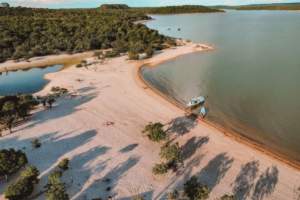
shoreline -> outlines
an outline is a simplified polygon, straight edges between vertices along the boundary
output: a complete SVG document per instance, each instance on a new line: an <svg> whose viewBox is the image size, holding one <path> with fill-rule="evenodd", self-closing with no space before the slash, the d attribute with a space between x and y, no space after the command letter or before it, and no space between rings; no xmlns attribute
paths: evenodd
<svg viewBox="0 0 300 200"><path fill-rule="evenodd" d="M153 89L141 79L140 68L148 63L154 66L185 54L206 51L206 47L210 49L217 49L203 44L191 42L186 45L181 45L160 51L156 51L153 57L144 59L146 55L142 54L139 61L129 61L126 54L108 60L104 63L93 57L88 58L87 62L96 62L87 69L73 66L62 71L47 74L43 77L51 81L43 90L34 94L43 96L50 92L52 85L67 88L72 87L68 93L57 98L52 109L45 109L41 105L34 110L31 117L13 128L12 135L7 131L3 132L4 137L0 139L0 143L5 150L9 148L20 149L26 147L26 154L30 160L30 164L36 166L40 172L40 183L32 194L38 193L47 182L49 173L56 167L61 159L66 158L70 159L70 169L75 180L84 180L80 187L70 183L68 174L62 177L62 181L67 182L68 192L70 199L83 199L105 198L111 194L104 190L97 190L102 186L102 180L108 177L113 181L113 199L119 199L132 198L131 189L140 186L140 194L146 194L146 200L157 199L164 199L173 188L182 189L184 183L193 175L200 177L201 183L209 186L211 190L208 200L212 200L227 193L233 193L245 184L238 182L246 173L246 181L250 170L255 170L255 176L250 184L254 186L248 190L238 192L238 197L248 195L249 199L257 197L256 187L261 186L262 182L276 180L276 186L268 199L276 200L288 198L292 199L295 184L298 188L300 172L284 163L279 161L236 140L232 139L219 129L208 122L197 119L196 115L184 112L181 108ZM152 169L154 163L160 163L164 161L159 155L160 147L165 144L153 142L140 133L149 122L161 122L164 126L164 130L169 130L172 143L178 143L182 150L181 154L183 159L178 165L178 175L170 171L162 176L153 176ZM29 142L38 137L44 147L38 151L31 150ZM3 183L0 189L2 193L9 183ZM73 88L78 96L72 98ZM113 125L105 126L106 122L113 122ZM194 48L199 45L205 48ZM186 42L177 40L178 43ZM75 81L79 78L81 82Z"/></svg>
<svg viewBox="0 0 300 200"><path fill-rule="evenodd" d="M223 12L215 12L201 13L179 13L165 14L148 14L148 13L145 15L188 15L203 14L219 14L217 13L221 14L225 14L228 12L225 11Z"/></svg>
<svg viewBox="0 0 300 200"><path fill-rule="evenodd" d="M234 134L220 127L212 122L202 119L200 115L197 115L197 119L196 122L202 124L224 136L234 141L260 153L274 160L290 167L297 170L300 170L300 164L293 161L288 158L284 157L284 155L278 155L278 153L260 144L256 141L241 135ZM149 93L150 96L156 99L159 97L163 98L167 102L165 103L171 104L182 111L184 108L169 99L145 81L141 76L140 69L146 65L152 68L162 64L168 61L187 54L198 53L196 52L186 53L179 55L172 58L157 62L153 63L148 63L146 62L136 66L134 73L138 73L134 75L136 83L140 86L140 84L136 77L154 93ZM204 51L217 49L215 47L211 47L214 49L209 49ZM185 114L194 114L189 111Z"/></svg>

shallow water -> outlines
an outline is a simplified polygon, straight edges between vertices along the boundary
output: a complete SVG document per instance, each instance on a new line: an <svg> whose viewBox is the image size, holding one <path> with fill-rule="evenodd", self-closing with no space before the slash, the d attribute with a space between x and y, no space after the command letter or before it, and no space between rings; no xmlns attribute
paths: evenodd
<svg viewBox="0 0 300 200"><path fill-rule="evenodd" d="M228 10L226 14L216 14L151 16L157 20L144 23L152 29L158 28L160 33L177 38L182 38L211 45L217 48L216 50L182 56L167 62L160 66L142 72L143 77L153 86L179 105L185 105L189 99L199 96L204 96L206 100L203 106L207 109L207 119L230 131L255 140L276 152L300 163L300 128L299 124L300 114L300 54L300 12L280 11L240 11ZM170 27L170 32L165 28ZM199 112L200 108L195 111Z"/></svg>
<svg viewBox="0 0 300 200"><path fill-rule="evenodd" d="M8 73L4 72L0 75L0 95L13 95L17 93L30 94L35 93L43 89L50 81L46 79L44 79L44 75L50 73L58 71L64 66L62 65L55 65L53 66L49 66L45 68L32 68L28 70L9 71Z"/></svg>

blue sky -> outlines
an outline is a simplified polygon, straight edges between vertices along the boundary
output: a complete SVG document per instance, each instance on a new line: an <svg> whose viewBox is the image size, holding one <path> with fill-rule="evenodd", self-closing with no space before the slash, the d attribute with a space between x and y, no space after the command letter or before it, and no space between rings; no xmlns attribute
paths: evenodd
<svg viewBox="0 0 300 200"><path fill-rule="evenodd" d="M8 3L12 6L20 6L18 5L29 7L36 7L59 8L87 8L98 7L102 4L108 4L119 3L126 4L132 7L149 7L173 5L185 5L189 4L194 5L238 5L253 4L276 3L285 3L298 2L298 0L293 1L289 0L6 0L2 0Z"/></svg>

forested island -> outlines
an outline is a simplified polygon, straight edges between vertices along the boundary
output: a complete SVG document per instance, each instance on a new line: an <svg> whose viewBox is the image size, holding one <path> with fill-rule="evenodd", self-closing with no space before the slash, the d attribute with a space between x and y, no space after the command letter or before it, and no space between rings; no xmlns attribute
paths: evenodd
<svg viewBox="0 0 300 200"><path fill-rule="evenodd" d="M152 46L161 48L160 44L164 42L166 38L155 30L152 30L141 24L133 24L132 21L152 19L145 14L168 14L191 13L200 13L223 12L217 9L213 9L203 6L174 6L151 8L130 8L126 5L122 4L102 5L98 8L84 9L46 9L40 8L10 7L7 3L0 8L0 62L4 62L7 58L17 61L24 59L28 61L31 57L54 54L59 54L62 50L70 54L75 51L77 52L89 50L113 48L116 56L121 52L125 52L129 51L131 47L137 49L136 52L144 52L147 48Z"/></svg>
<svg viewBox="0 0 300 200"><path fill-rule="evenodd" d="M300 3L288 3L284 4L272 4L254 5L236 6L226 6L220 5L216 6L212 6L209 8L222 9L227 9L244 10L300 10Z"/></svg>

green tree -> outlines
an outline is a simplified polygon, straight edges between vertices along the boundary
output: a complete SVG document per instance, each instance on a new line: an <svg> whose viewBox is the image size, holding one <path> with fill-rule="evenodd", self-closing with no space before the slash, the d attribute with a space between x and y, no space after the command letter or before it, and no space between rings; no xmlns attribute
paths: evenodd
<svg viewBox="0 0 300 200"><path fill-rule="evenodd" d="M167 173L167 172L169 168L167 164L163 163L159 164L155 163L155 165L152 169L152 173L155 175L159 175Z"/></svg>
<svg viewBox="0 0 300 200"><path fill-rule="evenodd" d="M62 171L52 171L49 176L49 180L46 187L47 187L47 189L45 193L45 195L50 196L46 199L49 200L69 200L69 197L67 193L66 192L65 183L59 183L59 179L60 179L62 175Z"/></svg>
<svg viewBox="0 0 300 200"><path fill-rule="evenodd" d="M29 143L32 143L33 144L35 148L39 148L41 146L41 142L40 144L37 138L34 139L34 140Z"/></svg>
<svg viewBox="0 0 300 200"><path fill-rule="evenodd" d="M6 199L11 200L19 200L24 198L30 196L34 188L33 184L29 179L23 178L19 178L7 187L4 191L4 195Z"/></svg>
<svg viewBox="0 0 300 200"><path fill-rule="evenodd" d="M152 57L155 51L154 50L150 45L146 50L145 52L148 57Z"/></svg>
<svg viewBox="0 0 300 200"><path fill-rule="evenodd" d="M82 66L80 63L76 65L76 68L81 68Z"/></svg>
<svg viewBox="0 0 300 200"><path fill-rule="evenodd" d="M151 140L154 141L158 141L158 142L162 140L166 140L168 139L168 135L166 131L163 130L163 125L160 123L154 123L154 125L151 121L149 124L144 127L146 128L142 131L143 135L144 133L148 133Z"/></svg>
<svg viewBox="0 0 300 200"><path fill-rule="evenodd" d="M68 169L69 159L68 158L64 158L59 164L58 166L60 169L67 170Z"/></svg>
<svg viewBox="0 0 300 200"><path fill-rule="evenodd" d="M179 190L173 189L173 191L168 194L167 200L179 200L180 195L178 191Z"/></svg>
<svg viewBox="0 0 300 200"><path fill-rule="evenodd" d="M103 54L103 52L101 51L95 51L93 55L94 57L98 57L99 60Z"/></svg>
<svg viewBox="0 0 300 200"><path fill-rule="evenodd" d="M2 2L1 5L1 7L10 7L10 5L8 3L4 2Z"/></svg>
<svg viewBox="0 0 300 200"><path fill-rule="evenodd" d="M33 166L29 166L26 170L22 171L21 172L21 178L23 179L27 179L32 182L37 182L38 179L36 178L39 176L39 172L36 167L32 165Z"/></svg>
<svg viewBox="0 0 300 200"><path fill-rule="evenodd" d="M51 172L49 176L48 175L49 179L48 184L51 185L55 184L55 183L59 182L59 178L60 179L62 175L62 171L58 170Z"/></svg>
<svg viewBox="0 0 300 200"><path fill-rule="evenodd" d="M49 200L69 200L69 196L66 192L65 183L57 183L52 185L51 185L45 193L45 195L50 196L46 199Z"/></svg>
<svg viewBox="0 0 300 200"><path fill-rule="evenodd" d="M72 50L71 49L67 49L66 52L66 54L72 55Z"/></svg>
<svg viewBox="0 0 300 200"><path fill-rule="evenodd" d="M179 162L181 161L180 150L178 143L178 142L172 145L167 144L167 145L161 147L160 150L160 154L159 152L160 157L165 159L170 163Z"/></svg>
<svg viewBox="0 0 300 200"><path fill-rule="evenodd" d="M237 195L236 194L232 195L226 194L225 195L219 198L216 199L218 200L237 200Z"/></svg>
<svg viewBox="0 0 300 200"><path fill-rule="evenodd" d="M84 66L84 68L85 66L87 70L88 69L87 66L87 60L81 60L81 62Z"/></svg>
<svg viewBox="0 0 300 200"><path fill-rule="evenodd" d="M193 200L202 200L207 199L210 191L207 185L203 185L203 187L201 184L197 182L197 178L199 177L193 176L184 184L184 195Z"/></svg>
<svg viewBox="0 0 300 200"><path fill-rule="evenodd" d="M52 107L52 105L55 101L54 96L51 94L47 94L47 102L49 105L51 109Z"/></svg>
<svg viewBox="0 0 300 200"><path fill-rule="evenodd" d="M0 176L9 175L14 174L28 163L28 162L25 152L24 154L21 150L15 151L14 149L10 148L9 150L5 149L0 150Z"/></svg>

